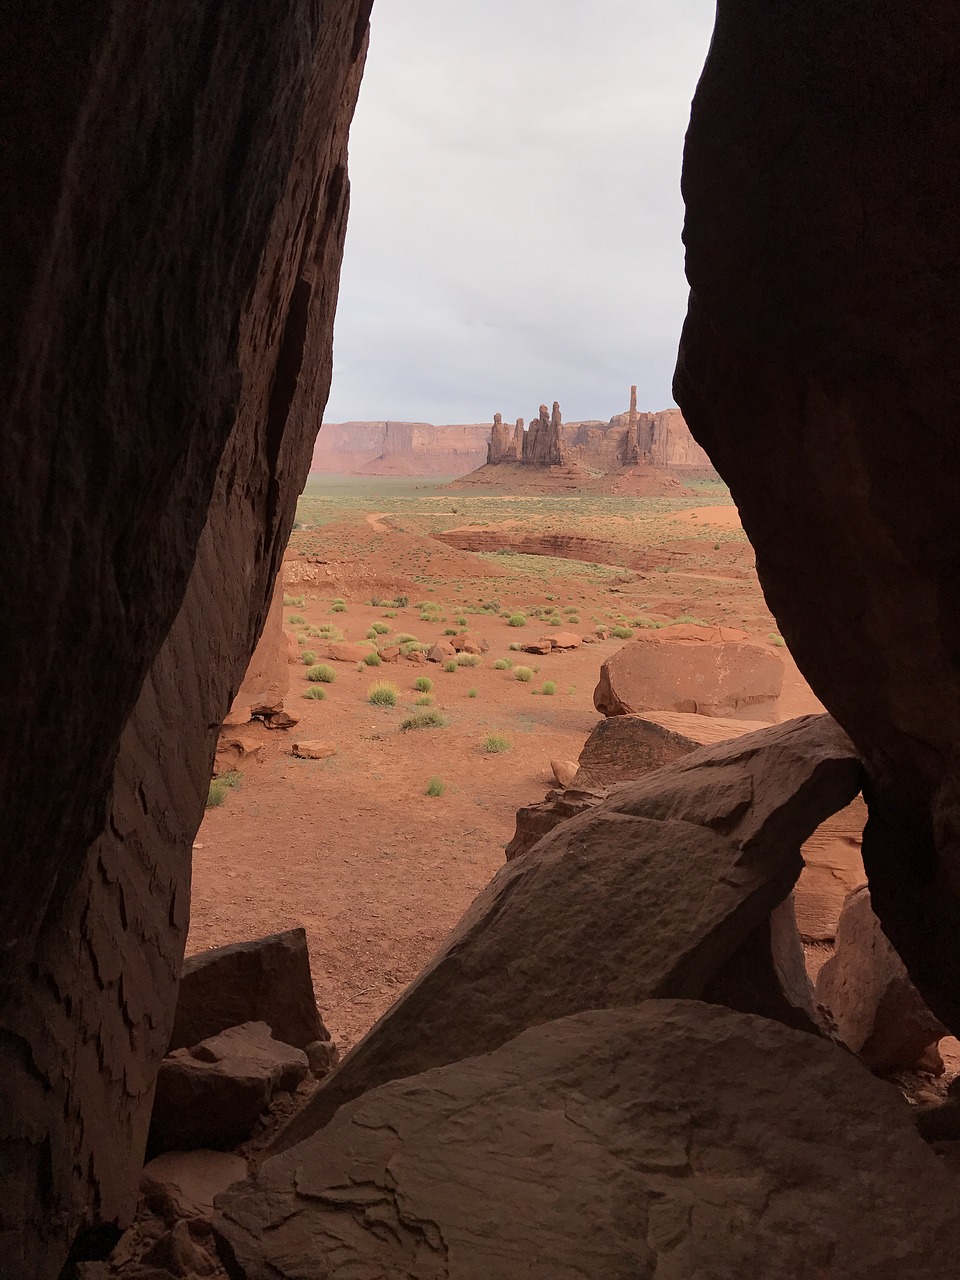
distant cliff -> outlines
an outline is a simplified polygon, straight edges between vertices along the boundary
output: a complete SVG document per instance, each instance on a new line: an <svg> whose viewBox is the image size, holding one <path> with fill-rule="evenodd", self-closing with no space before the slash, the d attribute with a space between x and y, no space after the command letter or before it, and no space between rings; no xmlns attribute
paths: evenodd
<svg viewBox="0 0 960 1280"><path fill-rule="evenodd" d="M552 414L541 404L538 416L525 431L522 418L513 427L503 424L500 413L495 415L486 455L486 465L519 464L541 467L569 467L608 474L623 468L650 466L661 468L712 468L708 456L692 437L679 409L672 409L651 413L637 413L635 386L631 391L630 410L605 422L597 420L562 424L559 405L554 401Z"/></svg>
<svg viewBox="0 0 960 1280"><path fill-rule="evenodd" d="M318 473L385 475L429 475L460 476L483 464L491 431L490 424L463 424L441 425L389 421L373 422L355 422L322 425L314 450L311 472Z"/></svg>

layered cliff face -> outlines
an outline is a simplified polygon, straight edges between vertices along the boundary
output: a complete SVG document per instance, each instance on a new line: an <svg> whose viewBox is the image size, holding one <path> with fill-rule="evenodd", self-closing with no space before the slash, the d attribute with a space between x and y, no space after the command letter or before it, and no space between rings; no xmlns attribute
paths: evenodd
<svg viewBox="0 0 960 1280"><path fill-rule="evenodd" d="M687 264L691 293L674 390L694 433L730 485L752 544L768 602L806 678L864 755L870 776L863 856L875 911L929 1005L955 1034L960 1028L960 544L958 529L960 379L955 340L960 324L960 209L955 171L942 160L960 147L960 11L950 4L919 9L905 0L874 6L795 6L720 0L716 31L693 108L684 164Z"/></svg>
<svg viewBox="0 0 960 1280"><path fill-rule="evenodd" d="M652 413L637 413L636 387L632 387L629 413L616 415L607 422L597 420L563 423L558 402L554 402L552 412L541 404L538 416L525 432L521 418L514 429L504 425L500 413L496 414L491 428L486 460L488 465L515 463L541 467L578 467L586 471L609 473L623 467L652 466L660 468L686 468L713 469L707 453L693 438L679 408Z"/></svg>
<svg viewBox="0 0 960 1280"><path fill-rule="evenodd" d="M0 845L4 890L0 900L0 1275L55 1278L77 1233L127 1221L133 1209L157 1064L167 1045L188 916L191 844L202 813L218 724L231 704L261 628L330 381L332 324L347 208L346 141L365 49L370 0L267 0L253 8L236 0L155 6L93 2L74 14L48 0L31 10L28 36L15 21L0 31L7 89L25 92L4 158L2 192L4 319L0 382L8 428L0 437L0 508L16 534L0 539L6 644L0 674L4 705L17 730L0 749L5 810ZM51 784L49 751L56 735L56 784Z"/></svg>
<svg viewBox="0 0 960 1280"><path fill-rule="evenodd" d="M394 474L460 476L484 463L491 430L489 424L461 424L439 425L390 421L358 422L323 424L314 449L311 467L312 473L389 475Z"/></svg>

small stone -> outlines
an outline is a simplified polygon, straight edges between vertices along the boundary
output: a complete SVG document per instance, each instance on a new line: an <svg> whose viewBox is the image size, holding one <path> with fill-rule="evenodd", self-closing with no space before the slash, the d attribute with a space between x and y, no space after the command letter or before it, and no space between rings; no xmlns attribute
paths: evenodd
<svg viewBox="0 0 960 1280"><path fill-rule="evenodd" d="M292 744L291 754L296 757L304 759L319 760L336 754L337 750L335 745L318 740L297 741Z"/></svg>
<svg viewBox="0 0 960 1280"><path fill-rule="evenodd" d="M564 760L551 760L550 767L559 786L565 789L571 786L577 774L579 765L575 762Z"/></svg>

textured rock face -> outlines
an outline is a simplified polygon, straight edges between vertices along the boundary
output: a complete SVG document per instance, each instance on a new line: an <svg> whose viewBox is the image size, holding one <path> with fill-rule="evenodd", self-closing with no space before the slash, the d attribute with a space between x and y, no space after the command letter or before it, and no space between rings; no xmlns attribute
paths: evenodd
<svg viewBox="0 0 960 1280"><path fill-rule="evenodd" d="M926 1000L954 1032L960 1031L960 768L960 697L957 497L960 378L952 337L960 326L960 207L943 178L942 157L960 145L960 12L948 5L918 14L908 0L892 0L879 12L860 6L792 7L720 2L715 37L694 105L684 163L687 263L691 294L674 391L693 432L730 485L756 555L766 597L805 677L864 753L870 777L864 856L874 909Z"/></svg>
<svg viewBox="0 0 960 1280"><path fill-rule="evenodd" d="M641 634L602 664L593 704L606 716L663 710L729 719L756 720L774 724L779 718L779 700L783 679L783 663L772 649L727 629L679 626Z"/></svg>
<svg viewBox="0 0 960 1280"><path fill-rule="evenodd" d="M218 726L237 691L264 619L329 379L331 330L346 210L345 138L362 66L368 2L335 0L320 11L306 0L250 6L230 1L168 7L93 4L74 16L47 3L31 14L35 39L13 22L2 33L6 85L25 87L29 101L5 155L3 193L5 325L0 378L8 428L0 442L3 508L18 536L0 540L8 645L2 667L4 706L23 728L0 759L6 805L2 841L0 1025L0 1273L56 1276L72 1236L99 1221L124 1223L133 1208L155 1073L169 1036L188 913L191 843L202 812ZM58 725L58 787L39 792L53 717ZM83 681L48 659L68 646Z"/></svg>
<svg viewBox="0 0 960 1280"><path fill-rule="evenodd" d="M946 1035L946 1030L925 1005L897 955L883 933L871 906L869 890L864 886L853 891L846 900L838 925L836 952L822 967L816 985L816 999L830 1011L842 1040L872 1070L885 1071L915 1067L929 1047Z"/></svg>
<svg viewBox="0 0 960 1280"><path fill-rule="evenodd" d="M324 1274L409 1277L413 1280L473 1280L478 1277L541 1276L557 1280L734 1279L752 1275L788 1280L868 1280L894 1274L898 1280L929 1280L960 1247L955 1179L916 1134L908 1108L894 1089L866 1074L854 1059L827 1042L757 1018L690 1001L651 1001L636 1008L586 1012L527 1031L495 1052L383 1086L339 1111L322 1133L262 1166L257 1177L218 1196L215 1226L237 1280L294 1280Z"/></svg>
<svg viewBox="0 0 960 1280"><path fill-rule="evenodd" d="M322 1126L342 1103L381 1082L495 1048L527 1027L580 1010L634 1004L651 997L698 998L790 892L802 867L800 844L823 819L850 800L860 787L860 767L843 733L828 716L807 717L698 752L639 781L616 788L606 800L555 829L525 855L508 863L482 892L429 965L344 1061L280 1138L288 1146ZM768 955L769 986L780 983L778 958Z"/></svg>
<svg viewBox="0 0 960 1280"><path fill-rule="evenodd" d="M340 474L357 472L374 475L462 475L485 463L491 430L490 424L459 424L439 425L388 421L374 422L324 423L317 439L310 468L312 472Z"/></svg>
<svg viewBox="0 0 960 1280"><path fill-rule="evenodd" d="M318 1011L312 983L305 930L297 928L251 941L208 950L187 958L183 964L169 1049L191 1046L219 1032L248 1021L266 1021L276 1039L302 1049L317 1039L330 1039Z"/></svg>
<svg viewBox="0 0 960 1280"><path fill-rule="evenodd" d="M237 726L248 723L255 714L270 715L282 711L285 697L289 689L289 673L288 668L289 646L283 627L282 585L278 583L274 588L269 608L259 640L247 668L240 688L223 722L226 727Z"/></svg>

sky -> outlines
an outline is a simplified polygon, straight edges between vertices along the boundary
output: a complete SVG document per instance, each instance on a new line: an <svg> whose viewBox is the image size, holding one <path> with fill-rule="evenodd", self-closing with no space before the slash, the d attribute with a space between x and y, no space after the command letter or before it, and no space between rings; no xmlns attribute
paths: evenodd
<svg viewBox="0 0 960 1280"><path fill-rule="evenodd" d="M565 419L606 418L625 409L634 382L641 410L666 409L687 293L683 270L680 165L691 100L709 43L715 0L432 0L375 0L368 60L350 141L351 205L335 334L333 382L325 420L407 420L440 423L489 421L498 410L506 421L535 416L539 403L559 400Z"/></svg>

